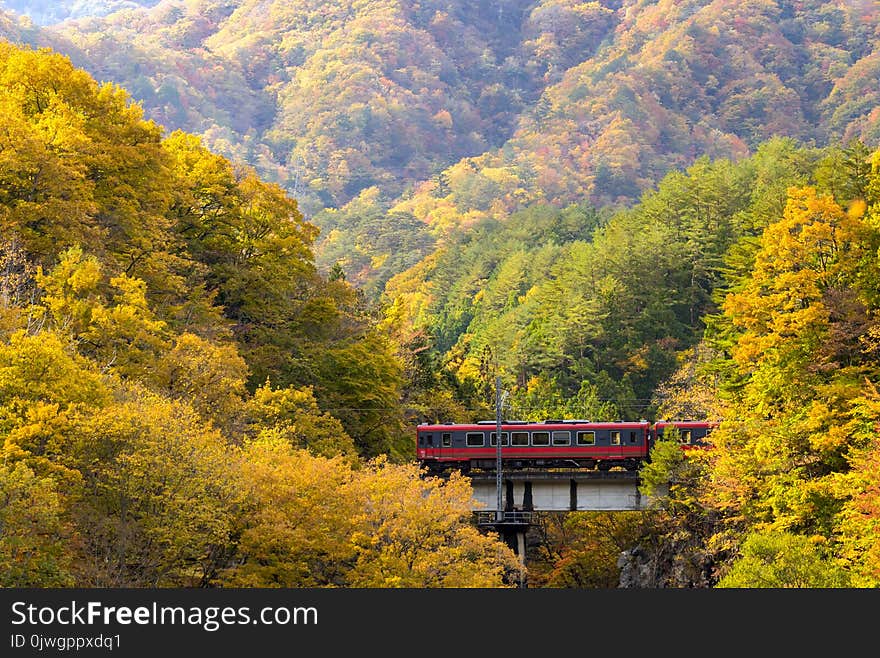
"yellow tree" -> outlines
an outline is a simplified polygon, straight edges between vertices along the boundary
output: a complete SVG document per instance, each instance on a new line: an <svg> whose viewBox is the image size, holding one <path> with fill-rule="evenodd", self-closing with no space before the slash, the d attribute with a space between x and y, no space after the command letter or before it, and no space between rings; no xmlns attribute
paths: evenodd
<svg viewBox="0 0 880 658"><path fill-rule="evenodd" d="M213 342L191 333L184 333L173 338L173 347L161 354L154 370L144 378L172 398L190 404L204 419L223 431L227 438L233 438L241 434L244 428L247 401L250 396L245 386L248 375L247 365L234 344Z"/></svg>
<svg viewBox="0 0 880 658"><path fill-rule="evenodd" d="M813 188L791 188L783 217L765 229L750 278L722 302L725 316L739 332L730 354L740 377L730 391L731 401L719 430L714 435L708 502L724 511L735 527L786 531L830 539L841 497L833 485L835 474L847 470L847 456L854 439L846 424L852 400L860 394L864 375L871 370L861 338L871 323L871 295L864 282L878 279L872 254L877 238L858 212L848 214L831 197L819 195Z"/></svg>
<svg viewBox="0 0 880 658"><path fill-rule="evenodd" d="M351 477L350 466L341 458L329 459L311 456L307 451L293 447L280 432L268 430L242 448L242 490L248 497L237 522L237 531L240 536L231 566L219 574L219 583L226 586L241 587L309 587L340 586L345 584L345 573L354 557L354 552L347 539L351 531L351 519L355 512L352 501L342 494Z"/></svg>
<svg viewBox="0 0 880 658"><path fill-rule="evenodd" d="M68 489L78 481L78 473L64 467L59 457L64 453L66 443L73 433L73 427L79 417L90 409L102 407L111 401L111 394L101 376L87 360L77 354L59 335L46 331L34 336L20 331L11 336L8 342L0 343L0 437L3 441L2 454L4 464L24 460L39 475L50 475L63 479Z"/></svg>
<svg viewBox="0 0 880 658"><path fill-rule="evenodd" d="M96 208L93 197L94 185L88 178L87 169L81 159L68 156L89 141L82 132L82 122L75 112L64 111L58 98L88 77L79 72L75 73L62 57L21 50L5 42L0 44L0 174L4 183L0 188L0 227L4 236L19 235L26 250L40 259L45 259L57 249L77 243L96 245L101 233L93 219Z"/></svg>
<svg viewBox="0 0 880 658"><path fill-rule="evenodd" d="M0 142L0 169L10 184L0 195L2 224L20 234L26 249L44 263L58 251L79 244L133 276L149 282L151 290L185 292L173 267L181 264L172 256L173 242L167 210L172 187L167 158L161 146L162 127L142 119L142 109L120 88L110 84L100 85L84 71L74 67L69 59L48 49L32 50L5 43L0 46L0 120L4 128Z"/></svg>
<svg viewBox="0 0 880 658"><path fill-rule="evenodd" d="M132 384L115 387L115 402L80 419L65 451L67 462L78 467L83 475L83 499L73 513L83 538L78 577L83 586L154 587L203 585L211 580L215 570L224 562L231 539L233 515L241 501L237 455L222 436L185 403L169 400Z"/></svg>
<svg viewBox="0 0 880 658"><path fill-rule="evenodd" d="M515 553L494 534L483 534L472 524L473 494L469 481L455 474L445 481L435 478L420 478L416 465L391 465L382 457L369 463L367 467L356 472L348 494L358 502L352 539L357 558L349 577L351 585L357 587L502 587L515 585L524 574Z"/></svg>
<svg viewBox="0 0 880 658"><path fill-rule="evenodd" d="M158 355L168 347L167 324L155 316L147 301L145 281L124 275L108 276L96 257L87 255L78 247L72 247L61 254L60 261L47 275L40 268L35 278L43 293L40 305L33 312L44 308L53 328L67 335L82 354L94 360L102 367L129 377L143 377L155 368Z"/></svg>
<svg viewBox="0 0 880 658"><path fill-rule="evenodd" d="M329 458L341 456L357 460L357 448L339 420L330 414L321 411L310 387L274 389L268 383L257 389L247 405L248 417L254 425L250 429L250 434L259 435L268 430L271 435L284 438L292 447L306 449L312 454Z"/></svg>
<svg viewBox="0 0 880 658"><path fill-rule="evenodd" d="M243 485L249 500L240 517L239 540L231 566L220 575L220 584L242 587L499 587L517 581L520 566L514 553L496 537L481 534L470 522L472 493L466 479L452 478L447 484L437 479L422 480L415 465L392 466L382 459L356 469L348 459L317 457L294 447L280 434L269 429L243 447Z"/></svg>
<svg viewBox="0 0 880 658"><path fill-rule="evenodd" d="M62 587L74 584L71 572L73 553L69 548L70 528L65 521L63 498L54 479L37 475L22 461L9 465L0 463L0 587Z"/></svg>
<svg viewBox="0 0 880 658"><path fill-rule="evenodd" d="M876 439L880 425L880 396L875 385L866 379L864 394L853 400L848 431L858 445L850 454L851 470L837 476L835 490L845 501L838 519L837 537L842 545L842 558L854 574L853 582L854 586L871 587L880 586L880 451Z"/></svg>
<svg viewBox="0 0 880 658"><path fill-rule="evenodd" d="M82 415L109 402L111 394L95 369L56 334L46 331L35 336L20 330L0 343L0 494L0 582L4 586L68 586L76 584L74 567L79 558L78 530L69 515L80 499L82 477L78 468L65 457L68 445L76 433L76 425Z"/></svg>

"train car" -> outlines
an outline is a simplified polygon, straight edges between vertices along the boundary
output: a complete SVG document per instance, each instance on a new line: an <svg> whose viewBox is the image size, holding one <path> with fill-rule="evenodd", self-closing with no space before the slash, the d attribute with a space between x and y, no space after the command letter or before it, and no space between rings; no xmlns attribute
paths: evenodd
<svg viewBox="0 0 880 658"><path fill-rule="evenodd" d="M664 420L654 422L651 432L651 445L673 431L677 432L676 439L684 451L694 450L708 447L707 439L713 430L718 427L718 423L711 421L685 420Z"/></svg>
<svg viewBox="0 0 880 658"><path fill-rule="evenodd" d="M608 470L617 466L636 471L648 455L651 428L648 421L616 422L594 422L587 420L546 420L542 422L504 421L501 427L502 469L545 468L576 468ZM495 470L497 463L497 421L480 421L473 424L420 424L417 429L417 460L433 473L453 468L467 472L475 470Z"/></svg>

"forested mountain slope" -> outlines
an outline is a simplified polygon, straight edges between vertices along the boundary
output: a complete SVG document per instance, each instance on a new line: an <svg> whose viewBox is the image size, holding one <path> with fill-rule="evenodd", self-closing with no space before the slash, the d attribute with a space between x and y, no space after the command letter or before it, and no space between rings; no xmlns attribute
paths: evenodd
<svg viewBox="0 0 880 658"><path fill-rule="evenodd" d="M308 206L339 205L370 184L382 184L393 197L409 182L425 178L464 155L479 153L509 136L515 116L538 91L530 79L511 85L498 64L520 45L525 2L506 3L501 12L491 3L455 3L450 7L383 1L353 4L349 2L211 2L163 3L151 11L136 11L56 26L42 35L98 78L122 83L147 109L148 115L163 125L208 134L209 144L219 143L269 170L280 166L284 170L275 173ZM481 58L488 60L486 66L473 66Z"/></svg>
<svg viewBox="0 0 880 658"><path fill-rule="evenodd" d="M801 2L720 0L487 2L275 2L201 0L159 3L155 8L69 22L24 37L56 47L99 78L123 84L159 124L204 135L209 148L253 164L261 175L290 191L310 218L324 208L342 206L365 190L372 217L381 214L388 233L399 229L420 256L430 252L433 233L489 216L501 218L532 203L631 204L669 170L686 168L699 156L742 158L771 136L791 136L818 145L858 138L869 144L877 141L878 8L870 1ZM349 278L379 290L384 279L411 263L392 259L394 240L370 242L359 211L321 214L313 218L324 231L316 246L319 264L328 268L338 259Z"/></svg>
<svg viewBox="0 0 880 658"><path fill-rule="evenodd" d="M573 205L561 210L545 204L520 211L503 221L489 218L474 223L469 231L452 235L428 259L390 279L385 289L388 328L400 333L400 342L428 340L460 382L489 396L494 373L501 373L511 391L512 414L525 417L652 418L657 411L654 396L659 384L677 368L676 354L695 346L705 328L703 316L716 311L716 298L738 244L755 238L781 212L789 187L817 181L830 185L826 171L836 166L843 169L840 153L799 147L793 140L774 140L761 145L755 155L739 161L700 159L684 172L672 172L630 209L598 212L588 206Z"/></svg>
<svg viewBox="0 0 880 658"><path fill-rule="evenodd" d="M14 12L19 15L25 16L37 25L51 25L72 18L103 16L120 10L136 8L143 6L149 7L157 4L160 0L0 0L0 8Z"/></svg>

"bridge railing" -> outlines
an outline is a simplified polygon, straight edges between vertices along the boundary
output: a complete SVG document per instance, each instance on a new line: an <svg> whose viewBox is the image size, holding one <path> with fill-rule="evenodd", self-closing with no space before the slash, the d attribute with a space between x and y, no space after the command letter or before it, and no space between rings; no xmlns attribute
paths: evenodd
<svg viewBox="0 0 880 658"><path fill-rule="evenodd" d="M531 524L534 512L530 511L516 510L508 510L504 511L499 514L496 510L478 510L476 514L478 525L496 525L500 524L509 525L521 525L526 526Z"/></svg>

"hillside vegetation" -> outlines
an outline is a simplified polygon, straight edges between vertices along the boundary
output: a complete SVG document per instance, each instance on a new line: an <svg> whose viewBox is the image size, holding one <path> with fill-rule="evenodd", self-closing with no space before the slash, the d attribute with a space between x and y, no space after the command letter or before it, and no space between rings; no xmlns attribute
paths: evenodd
<svg viewBox="0 0 880 658"><path fill-rule="evenodd" d="M426 483L403 457L409 447L397 402L401 367L386 339L375 330L347 283L322 279L313 266L311 248L316 232L280 188L208 151L196 137L177 131L165 137L118 86L100 85L60 55L0 45L0 375L0 585L114 587L201 586L503 586L519 568L510 548L469 526L470 489L464 480ZM399 502L384 495L388 489L403 493Z"/></svg>
<svg viewBox="0 0 880 658"><path fill-rule="evenodd" d="M502 376L511 418L711 418L721 420L710 450L685 458L676 445L662 442L641 474L645 494L671 485L654 510L636 515L575 514L541 519L528 582L545 587L876 587L880 580L877 461L880 210L876 2L446 2L272 3L190 0L39 28L4 13L0 49L0 459L2 585L159 586L509 586L519 578L516 558L507 546L471 526L467 480L421 478L412 460L414 423L492 418L495 376Z"/></svg>
<svg viewBox="0 0 880 658"><path fill-rule="evenodd" d="M326 271L338 261L349 279L378 294L384 281L411 263L394 257L394 241L369 239L373 222L361 217L364 192L372 209L423 256L431 252L433 236L486 217L501 219L534 203L631 205L668 171L686 169L700 157L741 159L770 137L788 136L819 147L852 140L877 143L878 8L868 1L692 0L576 2L572 0L489 2L373 0L369 2L281 2L190 0L60 24L22 35L27 42L53 46L97 78L123 85L159 125L202 135L211 150L253 165L263 179L276 182L299 200L301 210L323 230L315 248L318 265ZM340 209L354 199L358 207L324 214L324 208Z"/></svg>

